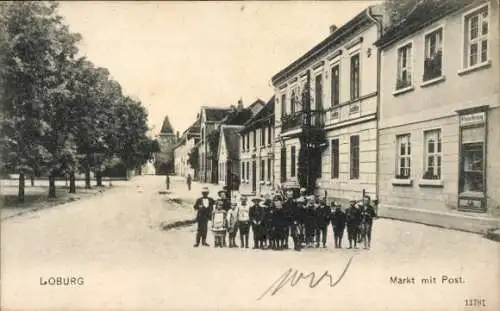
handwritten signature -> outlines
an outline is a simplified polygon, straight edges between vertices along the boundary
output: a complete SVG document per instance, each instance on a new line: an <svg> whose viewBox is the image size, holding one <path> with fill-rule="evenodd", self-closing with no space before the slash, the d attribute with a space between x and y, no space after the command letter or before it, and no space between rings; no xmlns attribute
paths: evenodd
<svg viewBox="0 0 500 311"><path fill-rule="evenodd" d="M320 277L316 279L316 275L314 271L307 274L300 272L296 269L290 268L287 270L275 281L272 284L264 293L259 296L257 300L261 300L264 296L268 295L273 296L284 287L287 285L294 287L303 279L309 279L309 287L314 288L324 280L322 279L328 278L330 282L329 283L330 288L334 287L343 279L351 264L353 257L351 256L346 265L343 271L334 283L333 277L328 270L323 273Z"/></svg>

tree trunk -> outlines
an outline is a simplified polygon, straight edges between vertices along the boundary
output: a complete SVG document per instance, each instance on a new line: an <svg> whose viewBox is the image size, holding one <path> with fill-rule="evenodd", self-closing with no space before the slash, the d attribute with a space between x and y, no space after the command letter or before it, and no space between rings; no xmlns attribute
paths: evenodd
<svg viewBox="0 0 500 311"><path fill-rule="evenodd" d="M73 171L71 171L69 175L70 184L69 187L69 193L76 193L76 189L75 172Z"/></svg>
<svg viewBox="0 0 500 311"><path fill-rule="evenodd" d="M91 189L91 182L90 173L90 169L87 167L85 171L85 189Z"/></svg>
<svg viewBox="0 0 500 311"><path fill-rule="evenodd" d="M31 181L31 186L34 187L35 185L35 179L34 175L31 175L30 179Z"/></svg>
<svg viewBox="0 0 500 311"><path fill-rule="evenodd" d="M55 198L56 196L55 176L54 172L50 172L49 177L49 192L48 197L51 198Z"/></svg>
<svg viewBox="0 0 500 311"><path fill-rule="evenodd" d="M101 171L97 171L95 172L96 178L96 186L99 187L103 187L102 180L102 173Z"/></svg>
<svg viewBox="0 0 500 311"><path fill-rule="evenodd" d="M19 174L19 179L18 196L18 201L20 202L24 202L25 196L25 177L24 173L20 173L22 174Z"/></svg>

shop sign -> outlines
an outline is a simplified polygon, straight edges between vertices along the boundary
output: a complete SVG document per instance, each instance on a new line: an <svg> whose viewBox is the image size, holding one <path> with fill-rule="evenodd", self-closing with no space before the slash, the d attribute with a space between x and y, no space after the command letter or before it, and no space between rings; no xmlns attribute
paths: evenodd
<svg viewBox="0 0 500 311"><path fill-rule="evenodd" d="M478 113L477 113L465 115L460 116L460 125L462 126L466 126L480 124L484 124L485 120L485 112L480 112Z"/></svg>

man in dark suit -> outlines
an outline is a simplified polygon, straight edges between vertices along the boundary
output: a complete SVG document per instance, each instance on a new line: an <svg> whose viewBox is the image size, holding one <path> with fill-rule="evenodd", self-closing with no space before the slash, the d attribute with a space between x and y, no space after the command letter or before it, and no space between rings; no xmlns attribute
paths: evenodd
<svg viewBox="0 0 500 311"><path fill-rule="evenodd" d="M209 191L207 187L202 188L202 197L198 198L194 204L194 208L197 212L196 221L197 219L197 225L196 242L193 247L198 247L201 239L202 245L209 246L209 245L206 241L208 225L208 222L211 218L212 211L215 203L212 198L208 197Z"/></svg>

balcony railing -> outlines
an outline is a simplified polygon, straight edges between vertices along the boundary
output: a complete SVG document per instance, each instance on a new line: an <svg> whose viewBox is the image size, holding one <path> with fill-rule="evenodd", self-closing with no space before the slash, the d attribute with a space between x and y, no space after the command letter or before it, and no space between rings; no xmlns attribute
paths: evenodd
<svg viewBox="0 0 500 311"><path fill-rule="evenodd" d="M303 111L298 111L290 115L286 115L282 117L281 124L282 132L291 131L289 130L297 129L309 124L312 128L319 128L325 125L325 110L313 110L309 112L310 122L307 122L307 113Z"/></svg>

